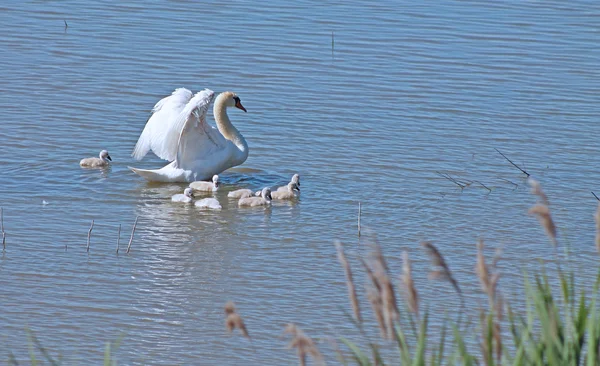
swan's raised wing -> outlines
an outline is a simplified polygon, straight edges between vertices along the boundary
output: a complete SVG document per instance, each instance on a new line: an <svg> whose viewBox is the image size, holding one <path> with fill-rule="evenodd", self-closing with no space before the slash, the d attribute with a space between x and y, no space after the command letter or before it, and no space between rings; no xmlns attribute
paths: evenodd
<svg viewBox="0 0 600 366"><path fill-rule="evenodd" d="M178 88L169 96L164 98L157 102L152 111L153 112L139 138L133 151L132 155L136 160L140 160L151 150L159 157L165 160L172 161L176 159L178 141L183 124L183 122L178 121L178 116L192 97L192 92L185 88Z"/></svg>
<svg viewBox="0 0 600 366"><path fill-rule="evenodd" d="M215 159L217 154L226 147L227 141L216 128L209 125L206 120L206 114L210 104L214 98L214 92L208 89L205 89L194 96L180 114L178 124L183 123L183 127L179 139L176 163L177 167L183 169L193 169L198 162Z"/></svg>

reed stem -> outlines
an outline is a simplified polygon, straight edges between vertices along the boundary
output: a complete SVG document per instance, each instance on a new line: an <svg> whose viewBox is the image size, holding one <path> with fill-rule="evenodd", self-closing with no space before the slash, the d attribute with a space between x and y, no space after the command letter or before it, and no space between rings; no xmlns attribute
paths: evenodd
<svg viewBox="0 0 600 366"><path fill-rule="evenodd" d="M136 216L136 218L133 226L131 235L129 243L127 249L126 253L129 253L130 251L131 246L134 236L135 231L139 216Z"/></svg>
<svg viewBox="0 0 600 366"><path fill-rule="evenodd" d="M94 221L93 219L90 228L88 232L87 241L87 250L85 251L89 252L90 247L90 243L91 233L94 225Z"/></svg>

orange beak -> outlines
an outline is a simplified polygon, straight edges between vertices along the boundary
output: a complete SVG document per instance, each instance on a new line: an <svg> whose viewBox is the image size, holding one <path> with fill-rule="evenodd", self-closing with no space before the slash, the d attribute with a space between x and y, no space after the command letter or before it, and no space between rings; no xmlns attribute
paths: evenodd
<svg viewBox="0 0 600 366"><path fill-rule="evenodd" d="M247 112L246 108L242 105L240 101L237 101L235 105L235 107L236 107L244 111L245 112Z"/></svg>

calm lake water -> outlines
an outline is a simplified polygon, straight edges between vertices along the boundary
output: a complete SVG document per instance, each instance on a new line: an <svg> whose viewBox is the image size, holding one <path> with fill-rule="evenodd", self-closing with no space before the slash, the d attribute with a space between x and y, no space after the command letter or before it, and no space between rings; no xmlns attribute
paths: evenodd
<svg viewBox="0 0 600 366"><path fill-rule="evenodd" d="M0 5L0 165L0 204L3 208L7 247L0 257L0 359L6 362L11 351L19 362L29 362L27 328L32 329L45 347L67 364L100 364L106 342L124 339L114 354L120 364L220 364L296 364L295 355L281 336L285 323L294 322L319 342L329 364L336 362L327 337L362 339L343 311L349 311L343 273L335 257L334 239L343 240L355 268L366 318L373 319L361 288L364 278L356 259L368 250L366 241L376 235L395 275L401 270L401 250L409 250L418 287L438 326L445 311L453 312L459 303L448 284L427 281L428 261L418 243L430 239L444 254L474 309L485 302L474 274L476 240L483 236L490 256L496 247L504 247L501 287L509 294L521 283L520 270L537 268L537 258L551 259L553 251L537 221L526 213L534 201L523 175L495 151L496 147L538 179L549 195L561 246L569 246L579 280L586 283L597 273L593 216L597 203L590 191L600 191L598 137L600 133L600 5L596 2L502 2L443 1L426 4L391 1L331 5L309 1L241 2L32 1ZM229 116L250 144L250 157L244 165L223 174L224 188L216 196L225 207L220 213L207 213L170 202L170 196L183 190L184 184L148 184L126 167L159 168L165 163L151 154L138 163L129 156L154 104L177 87L236 91L249 113L231 110ZM301 173L302 195L298 203L277 203L270 209L239 209L225 196L230 189L283 185L295 172ZM253 342L225 333L223 304L233 299L253 336ZM82 170L77 162L106 148L114 160L109 170ZM356 233L357 204L362 201L363 240L359 246ZM136 215L139 219L130 254L123 253ZM437 172L474 182L462 190ZM89 255L85 248L90 221L95 220ZM122 224L121 253L115 254L118 224Z"/></svg>

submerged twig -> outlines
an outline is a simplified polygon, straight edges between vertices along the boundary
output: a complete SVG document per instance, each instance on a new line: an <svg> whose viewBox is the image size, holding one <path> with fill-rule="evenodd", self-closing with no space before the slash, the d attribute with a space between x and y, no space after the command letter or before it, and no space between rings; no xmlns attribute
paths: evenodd
<svg viewBox="0 0 600 366"><path fill-rule="evenodd" d="M512 161L505 155L496 148L493 148L501 155L510 163L518 169L523 173L527 175L528 178L530 175L529 173L520 167Z"/></svg>
<svg viewBox="0 0 600 366"><path fill-rule="evenodd" d="M85 251L89 252L90 247L90 243L91 233L94 225L94 221L93 219L90 228L88 232L87 241L87 250Z"/></svg>
<svg viewBox="0 0 600 366"><path fill-rule="evenodd" d="M129 243L127 249L126 253L128 253L130 252L130 248L133 240L135 231L139 216L136 216L136 218L133 226L131 235Z"/></svg>
<svg viewBox="0 0 600 366"><path fill-rule="evenodd" d="M454 178L453 178L448 174L437 171L436 173L441 176L447 179L457 185L461 188L461 190L465 188L467 185L460 182Z"/></svg>
<svg viewBox="0 0 600 366"><path fill-rule="evenodd" d="M6 243L5 238L6 237L4 229L3 216L3 209L4 208L0 207L0 220L1 224L2 240L3 249L4 251L6 247Z"/></svg>
<svg viewBox="0 0 600 366"><path fill-rule="evenodd" d="M492 191L492 189L491 189L481 182L476 180L474 182L478 183L479 184L483 187L489 191L490 194Z"/></svg>
<svg viewBox="0 0 600 366"><path fill-rule="evenodd" d="M600 201L600 199L593 191L591 192L594 197L599 201Z"/></svg>
<svg viewBox="0 0 600 366"><path fill-rule="evenodd" d="M358 237L362 236L361 235L361 203L359 200L358 209L358 221L357 225L358 229Z"/></svg>
<svg viewBox="0 0 600 366"><path fill-rule="evenodd" d="M118 255L120 243L120 239L121 225L121 224L119 224L118 231L118 236L117 243L116 252Z"/></svg>
<svg viewBox="0 0 600 366"><path fill-rule="evenodd" d="M332 57L334 53L334 33L332 30L331 37L331 43Z"/></svg>

